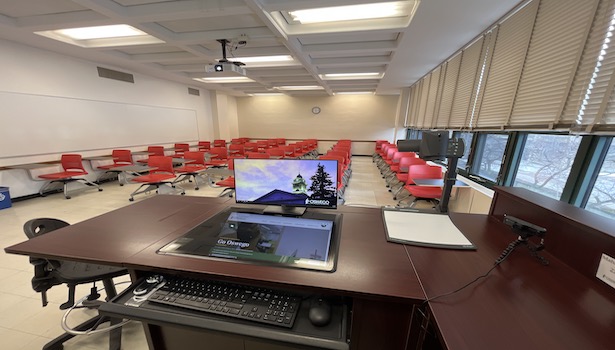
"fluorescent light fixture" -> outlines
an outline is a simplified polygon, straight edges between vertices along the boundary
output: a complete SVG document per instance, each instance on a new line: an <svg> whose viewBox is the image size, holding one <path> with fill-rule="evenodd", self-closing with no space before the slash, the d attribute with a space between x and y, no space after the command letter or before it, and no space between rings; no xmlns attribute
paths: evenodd
<svg viewBox="0 0 615 350"><path fill-rule="evenodd" d="M383 77L383 73L375 72L366 72L362 73L336 73L322 74L320 75L321 79L326 80L340 80L363 79L379 79Z"/></svg>
<svg viewBox="0 0 615 350"><path fill-rule="evenodd" d="M237 76L235 77L212 77L194 78L194 80L207 83L238 83L253 82L255 81L247 77L241 76Z"/></svg>
<svg viewBox="0 0 615 350"><path fill-rule="evenodd" d="M375 92L367 91L347 91L345 92L335 92L334 95L373 95L374 93Z"/></svg>
<svg viewBox="0 0 615 350"><path fill-rule="evenodd" d="M312 86L282 86L276 87L276 89L281 90L321 90L325 89L321 86L318 86L314 85Z"/></svg>
<svg viewBox="0 0 615 350"><path fill-rule="evenodd" d="M289 11L289 15L296 21L302 24L357 20L384 18L407 16L407 12L405 9L406 2L388 2L386 3L380 3L340 6L291 11Z"/></svg>
<svg viewBox="0 0 615 350"><path fill-rule="evenodd" d="M122 24L114 25L74 28L62 29L48 31L34 32L36 34L74 45L84 47L101 47L163 43L164 41L158 39L138 29L128 25Z"/></svg>
<svg viewBox="0 0 615 350"><path fill-rule="evenodd" d="M282 62L293 61L293 60L292 56L288 55L277 55L273 56L264 56L242 57L234 57L233 60L236 60L245 63L251 63L274 62Z"/></svg>
<svg viewBox="0 0 615 350"><path fill-rule="evenodd" d="M75 40L87 40L94 39L111 38L135 36L140 36L149 35L144 32L128 25L120 24L122 25L114 25L90 27L75 28L56 30L56 33L60 34Z"/></svg>

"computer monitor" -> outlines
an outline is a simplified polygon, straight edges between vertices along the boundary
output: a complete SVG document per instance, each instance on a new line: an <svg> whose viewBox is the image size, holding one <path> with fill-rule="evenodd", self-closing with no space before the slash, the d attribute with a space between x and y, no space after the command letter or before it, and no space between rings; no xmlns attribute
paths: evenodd
<svg viewBox="0 0 615 350"><path fill-rule="evenodd" d="M267 205L264 211L265 213L298 216L302 215L306 208L324 208L335 209L337 205L337 183L338 165L336 160L304 159L234 159L235 199L237 204L254 204Z"/></svg>
<svg viewBox="0 0 615 350"><path fill-rule="evenodd" d="M419 149L419 158L426 160L442 160L446 159L449 140L449 135L447 131L426 131L422 133L422 138Z"/></svg>

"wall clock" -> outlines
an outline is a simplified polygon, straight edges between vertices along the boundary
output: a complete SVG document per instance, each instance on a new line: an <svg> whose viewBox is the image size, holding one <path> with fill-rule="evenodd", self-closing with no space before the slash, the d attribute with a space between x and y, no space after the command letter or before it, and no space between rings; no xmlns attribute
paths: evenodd
<svg viewBox="0 0 615 350"><path fill-rule="evenodd" d="M319 114L321 112L321 108L317 106L316 106L312 108L312 113L315 114Z"/></svg>

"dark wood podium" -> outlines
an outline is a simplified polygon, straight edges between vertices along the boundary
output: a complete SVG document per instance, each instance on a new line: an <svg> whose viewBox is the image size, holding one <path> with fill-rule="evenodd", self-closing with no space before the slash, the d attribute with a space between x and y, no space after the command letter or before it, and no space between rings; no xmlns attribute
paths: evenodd
<svg viewBox="0 0 615 350"><path fill-rule="evenodd" d="M466 251L419 247L386 242L381 209L371 208L342 207L337 211L343 214L337 270L332 273L271 267L157 254L156 250L226 207L233 204L227 199L160 195L4 249L9 253L127 266L135 280L150 272L168 273L257 285L323 295L348 301L348 344L350 349L399 349L444 348L453 350L468 349L612 349L615 324L615 290L594 276L601 253L615 256L615 226L612 221L522 189L498 188L489 215L450 213L451 220L477 247L477 251ZM486 277L459 292L424 303L425 299L450 292L480 276L490 269L498 256L516 236L501 220L506 213L547 228L546 249L540 253L551 263L544 267L523 247L516 248L512 255ZM170 336L160 325L151 323L146 330L151 348L164 348L179 340L205 333L213 340L217 333L191 327L176 327ZM430 333L438 342L422 342Z"/></svg>

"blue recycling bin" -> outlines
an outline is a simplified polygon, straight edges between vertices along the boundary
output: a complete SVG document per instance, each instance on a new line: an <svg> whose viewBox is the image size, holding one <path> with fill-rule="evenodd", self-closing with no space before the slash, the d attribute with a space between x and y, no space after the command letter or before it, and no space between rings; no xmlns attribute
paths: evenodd
<svg viewBox="0 0 615 350"><path fill-rule="evenodd" d="M8 187L0 187L0 209L10 208L12 205L10 196L9 189Z"/></svg>

